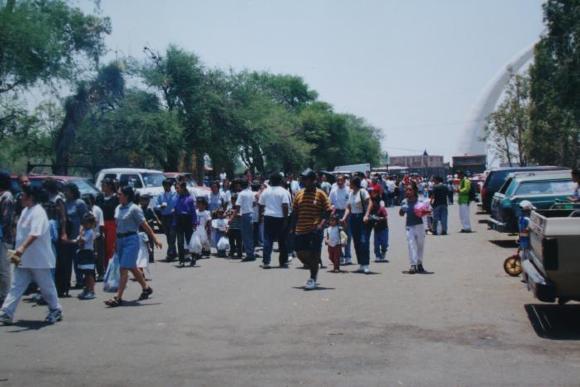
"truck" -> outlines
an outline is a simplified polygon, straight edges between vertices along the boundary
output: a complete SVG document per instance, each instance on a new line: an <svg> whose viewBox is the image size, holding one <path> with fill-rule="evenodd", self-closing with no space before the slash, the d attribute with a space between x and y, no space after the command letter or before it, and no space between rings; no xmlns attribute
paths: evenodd
<svg viewBox="0 0 580 387"><path fill-rule="evenodd" d="M580 301L580 205L571 203L564 205L554 206L559 208L532 211L529 224L530 234L530 249L526 250L522 262L522 275L527 287L537 299L543 302L557 302L561 305L573 300Z"/></svg>

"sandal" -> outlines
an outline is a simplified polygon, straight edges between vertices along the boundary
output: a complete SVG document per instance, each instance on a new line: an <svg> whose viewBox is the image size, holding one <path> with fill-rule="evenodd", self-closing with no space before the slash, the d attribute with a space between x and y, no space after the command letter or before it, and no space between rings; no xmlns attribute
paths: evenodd
<svg viewBox="0 0 580 387"><path fill-rule="evenodd" d="M123 301L123 300L115 296L115 297L106 301L105 302L106 305L110 307L117 307L122 305Z"/></svg>
<svg viewBox="0 0 580 387"><path fill-rule="evenodd" d="M148 299L151 294L153 293L153 289L151 287L147 287L149 288L144 289L141 294L139 298L140 301Z"/></svg>

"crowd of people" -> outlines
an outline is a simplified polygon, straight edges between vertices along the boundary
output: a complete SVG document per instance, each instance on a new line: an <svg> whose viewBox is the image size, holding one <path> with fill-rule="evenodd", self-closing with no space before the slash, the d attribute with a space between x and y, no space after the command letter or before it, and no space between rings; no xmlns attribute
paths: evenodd
<svg viewBox="0 0 580 387"><path fill-rule="evenodd" d="M470 232L469 207L473 192L470 180L460 174L460 184L454 186L451 180L436 177L425 179L419 176L392 177L387 175L360 173L350 176L340 175L331 183L327 176L308 169L296 180L292 174L273 173L266 178L253 176L249 171L243 176L229 181L225 173L211 184L207 194L192 190L185 177L163 181L163 193L155 197L139 195L129 186L120 187L116 181L105 179L100 188L103 195L82 197L74 184L66 184L60 193L55 180L46 180L42 187L32 187L26 175L18 177L22 192L15 198L10 192L10 177L0 173L0 279L1 323L12 323L17 304L25 292L37 292L36 300L49 306L46 322L53 323L62 319L62 309L57 298L69 297L71 287L83 290L77 297L82 300L95 299L95 283L102 280L112 259L116 260L120 273L120 281L115 296L105 302L110 307L121 306L130 271L141 287L140 301L154 293L137 261L143 235L152 263L154 247L163 248L153 229L156 224L166 236L165 260L195 266L198 260L210 257L212 250L219 256L249 262L255 261L261 248L263 269L271 269L275 242L278 247L278 266L286 269L295 257L310 271L305 287L308 291L318 287L318 270L323 267L322 252L326 247L333 272L340 272L343 266L352 265L352 244L360 273L370 274L371 248L376 262L388 262L389 236L389 207L400 206L399 215L404 216L410 264L408 274L425 273L423 258L426 233L447 235L447 206L453 203L453 193L457 191L463 232ZM74 273L75 285L70 284Z"/></svg>

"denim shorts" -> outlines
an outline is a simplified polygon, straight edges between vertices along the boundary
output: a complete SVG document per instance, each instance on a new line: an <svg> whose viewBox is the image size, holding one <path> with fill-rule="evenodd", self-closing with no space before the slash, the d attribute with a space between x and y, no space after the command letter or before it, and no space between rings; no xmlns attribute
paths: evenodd
<svg viewBox="0 0 580 387"><path fill-rule="evenodd" d="M126 269L132 269L137 268L137 261L139 253L140 247L140 239L138 235L139 234L135 234L120 238L117 238L116 243L116 253L120 263L120 267Z"/></svg>

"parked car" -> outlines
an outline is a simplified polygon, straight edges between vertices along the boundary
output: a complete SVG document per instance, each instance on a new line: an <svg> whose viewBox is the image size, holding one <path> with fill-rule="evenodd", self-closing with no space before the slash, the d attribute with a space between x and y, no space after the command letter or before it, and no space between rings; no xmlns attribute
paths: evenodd
<svg viewBox="0 0 580 387"><path fill-rule="evenodd" d="M534 166L530 167L513 167L497 168L490 170L484 183L481 189L481 197L482 209L484 212L491 213L491 203L494 195L503 184L508 174L514 172L538 171L547 170L565 170L567 168L551 166Z"/></svg>
<svg viewBox="0 0 580 387"><path fill-rule="evenodd" d="M544 302L553 302L557 300L561 305L571 300L580 300L580 261L578 253L580 249L580 205L569 204L559 209L533 211L530 217L530 247L525 258L522 263L524 281L537 299Z"/></svg>
<svg viewBox="0 0 580 387"><path fill-rule="evenodd" d="M204 196L208 197L211 191L209 187L205 186L201 186L197 184L191 173L173 172L164 172L164 176L168 179L172 181L173 185L177 180L177 176L185 176L187 182L188 190L196 197Z"/></svg>
<svg viewBox="0 0 580 387"><path fill-rule="evenodd" d="M64 176L42 175L29 175L28 177L32 186L41 186L48 178L53 179L57 182L59 190L62 192L64 185L69 182L75 184L79 189L81 195L90 195L96 198L100 192L90 181L90 179L76 176ZM11 190L14 195L18 194L21 190L17 176L11 176Z"/></svg>
<svg viewBox="0 0 580 387"><path fill-rule="evenodd" d="M99 172L97 176L95 185L100 189L102 183L105 178L109 178L117 180L121 186L130 185L140 194L148 194L154 197L162 193L163 189L162 184L165 179L163 172L158 170L131 168L112 168L110 169L104 169Z"/></svg>
<svg viewBox="0 0 580 387"><path fill-rule="evenodd" d="M491 225L493 229L502 232L508 232L513 233L518 231L518 219L520 212L519 203L523 200L528 200L538 209L547 209L554 205L557 201L565 200L574 193L575 184L572 180L571 175L569 171L536 171L538 172L519 173L508 175L508 180L504 186L499 191L495 193L492 203Z"/></svg>

